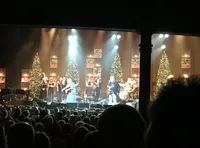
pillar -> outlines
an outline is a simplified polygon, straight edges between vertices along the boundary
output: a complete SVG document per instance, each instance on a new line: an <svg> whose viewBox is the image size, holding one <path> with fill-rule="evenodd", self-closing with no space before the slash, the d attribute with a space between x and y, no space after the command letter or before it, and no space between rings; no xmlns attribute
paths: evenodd
<svg viewBox="0 0 200 148"><path fill-rule="evenodd" d="M141 35L140 44L140 80L139 98L139 110L141 114L144 118L144 119L148 121L147 116L147 110L150 100L150 87L151 69L151 55L152 49L151 38L152 34L149 30L149 32L145 31L146 32L141 31L140 34Z"/></svg>

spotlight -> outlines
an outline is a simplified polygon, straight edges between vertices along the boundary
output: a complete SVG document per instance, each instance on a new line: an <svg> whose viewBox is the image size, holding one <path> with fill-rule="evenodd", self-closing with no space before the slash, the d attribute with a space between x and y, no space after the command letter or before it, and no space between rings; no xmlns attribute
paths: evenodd
<svg viewBox="0 0 200 148"><path fill-rule="evenodd" d="M165 38L168 38L170 36L167 34L165 34Z"/></svg>
<svg viewBox="0 0 200 148"><path fill-rule="evenodd" d="M112 40L116 39L117 36L114 34L112 36Z"/></svg>
<svg viewBox="0 0 200 148"><path fill-rule="evenodd" d="M165 35L161 34L160 33L159 38L163 38L164 36Z"/></svg>
<svg viewBox="0 0 200 148"><path fill-rule="evenodd" d="M121 37L121 35L117 35L117 39L120 39Z"/></svg>
<svg viewBox="0 0 200 148"><path fill-rule="evenodd" d="M68 36L68 40L72 40L72 36Z"/></svg>
<svg viewBox="0 0 200 148"><path fill-rule="evenodd" d="M75 32L77 30L73 29L72 28L72 32Z"/></svg>
<svg viewBox="0 0 200 148"><path fill-rule="evenodd" d="M77 38L77 36L75 35L73 35L73 39L76 40Z"/></svg>
<svg viewBox="0 0 200 148"><path fill-rule="evenodd" d="M120 46L116 45L115 44L114 49L118 49L119 47Z"/></svg>
<svg viewBox="0 0 200 148"><path fill-rule="evenodd" d="M166 47L166 45L162 45L161 48L161 49L165 49Z"/></svg>
<svg viewBox="0 0 200 148"><path fill-rule="evenodd" d="M190 77L186 74L183 74L184 79L185 78L186 78Z"/></svg>

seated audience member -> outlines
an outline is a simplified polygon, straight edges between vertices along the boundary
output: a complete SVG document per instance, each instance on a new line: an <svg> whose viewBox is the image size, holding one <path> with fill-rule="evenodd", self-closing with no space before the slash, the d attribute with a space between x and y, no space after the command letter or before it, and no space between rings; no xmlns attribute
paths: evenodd
<svg viewBox="0 0 200 148"><path fill-rule="evenodd" d="M98 148L98 144L101 142L97 140L99 140L99 136L98 138L99 135L97 131L92 131L94 132L89 132L86 136L84 142L84 147L82 148Z"/></svg>
<svg viewBox="0 0 200 148"><path fill-rule="evenodd" d="M143 146L144 142L145 127L146 127L145 123L139 112L137 110L130 106L124 105L117 105L109 108L103 112L99 119L97 127L99 131L101 144L102 144L101 147L108 147L112 148L113 147L134 148L139 148Z"/></svg>
<svg viewBox="0 0 200 148"><path fill-rule="evenodd" d="M28 123L22 122L20 122L15 124L10 127L7 134L8 148L33 148L34 144L34 140L35 132L32 126L31 127Z"/></svg>
<svg viewBox="0 0 200 148"><path fill-rule="evenodd" d="M7 148L7 143L4 129L1 124L0 127L0 148Z"/></svg>
<svg viewBox="0 0 200 148"><path fill-rule="evenodd" d="M81 127L83 126L80 127L74 132L72 136L72 140L73 148L83 148L84 144L84 140L89 131L86 127Z"/></svg>
<svg viewBox="0 0 200 148"><path fill-rule="evenodd" d="M145 147L150 148L185 148L200 147L199 137L200 129L200 121L199 117L200 113L199 107L200 101L200 76L193 76L186 78L170 79L167 84L163 86L155 99L152 103L149 108L149 113L150 123L145 140Z"/></svg>
<svg viewBox="0 0 200 148"><path fill-rule="evenodd" d="M48 136L43 132L36 132L35 137L35 148L50 148L51 144L50 146L50 140Z"/></svg>
<svg viewBox="0 0 200 148"><path fill-rule="evenodd" d="M44 130L44 125L40 122L39 122L35 124L35 128L34 126L36 132L43 132Z"/></svg>

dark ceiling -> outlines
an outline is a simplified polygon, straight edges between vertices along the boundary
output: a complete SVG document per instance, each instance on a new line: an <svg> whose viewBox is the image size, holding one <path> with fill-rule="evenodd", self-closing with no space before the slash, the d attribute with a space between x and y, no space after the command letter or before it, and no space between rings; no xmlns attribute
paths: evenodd
<svg viewBox="0 0 200 148"><path fill-rule="evenodd" d="M112 28L116 30L125 30L123 29L132 30L150 30L154 32L167 32L183 34L196 35L200 35L200 23L198 19L198 9L191 8L191 10L187 9L180 9L174 5L172 8L167 6L160 8L157 6L152 7L148 4L143 6L143 8L134 7L101 7L95 6L87 8L83 7L79 8L60 7L51 7L48 5L45 7L38 7L28 8L19 10L8 9L4 10L3 15L0 20L2 24L7 24L14 25L12 24L23 25L27 25L43 27L51 26L58 27L79 27L77 28L87 27L85 28L91 27L94 29L99 29ZM10 11L15 13L9 13Z"/></svg>

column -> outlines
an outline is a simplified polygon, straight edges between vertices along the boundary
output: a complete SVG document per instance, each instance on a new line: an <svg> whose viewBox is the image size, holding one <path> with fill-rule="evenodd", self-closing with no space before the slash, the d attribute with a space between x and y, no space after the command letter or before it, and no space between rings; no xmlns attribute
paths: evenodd
<svg viewBox="0 0 200 148"><path fill-rule="evenodd" d="M141 31L140 34L141 35L140 44L140 80L139 98L139 110L142 115L147 122L148 122L147 117L147 109L149 104L150 98L150 87L151 69L151 55L152 49L151 38L152 34L149 30L149 32L145 31Z"/></svg>

